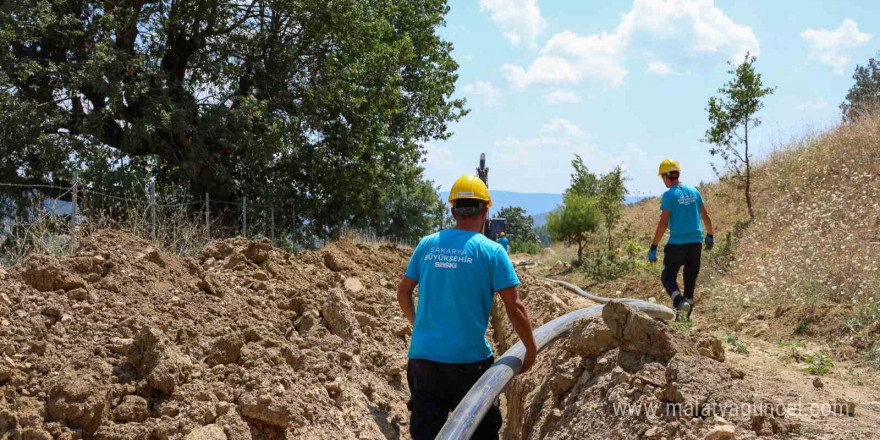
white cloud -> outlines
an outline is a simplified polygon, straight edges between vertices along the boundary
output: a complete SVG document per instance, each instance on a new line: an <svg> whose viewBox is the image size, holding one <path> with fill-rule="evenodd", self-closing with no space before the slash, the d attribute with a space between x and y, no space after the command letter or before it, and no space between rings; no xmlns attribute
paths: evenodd
<svg viewBox="0 0 880 440"><path fill-rule="evenodd" d="M589 137L578 127L566 119L556 118L550 120L541 127L539 133L531 137L521 137L509 136L496 140L488 153L494 174L489 174L494 187L517 191L534 192L560 192L570 184L571 163L576 153L582 157L591 171L601 173L609 172L614 166L621 165L628 173L653 175L654 159L633 143L626 143L609 148L601 148L589 142Z"/></svg>
<svg viewBox="0 0 880 440"><path fill-rule="evenodd" d="M490 107L496 105L500 100L502 95L501 91L490 82L484 81L476 81L476 82L465 84L462 89L464 94L470 96L480 97L485 105Z"/></svg>
<svg viewBox="0 0 880 440"><path fill-rule="evenodd" d="M547 56L542 56L533 61L533 62L526 71L523 67L506 64L502 66L502 71L512 86L516 88L524 88L533 83L576 83L580 81L581 75L577 68L565 59L557 57Z"/></svg>
<svg viewBox="0 0 880 440"><path fill-rule="evenodd" d="M546 20L542 17L536 0L480 0L481 11L489 13L491 19L501 31L504 37L514 45L519 45L522 41L534 46L536 37L541 34L546 27Z"/></svg>
<svg viewBox="0 0 880 440"><path fill-rule="evenodd" d="M822 110L829 107L829 103L825 100L821 98L813 100L812 99L800 104L796 108L796 110L801 111L815 111Z"/></svg>
<svg viewBox="0 0 880 440"><path fill-rule="evenodd" d="M455 164L456 162L455 158L450 149L432 142L429 142L424 145L426 152L426 160L430 162L434 166L449 166Z"/></svg>
<svg viewBox="0 0 880 440"><path fill-rule="evenodd" d="M844 75L847 67L851 60L850 50L866 43L872 38L871 34L859 32L857 23L850 19L845 19L839 28L834 30L824 29L806 29L800 36L810 44L809 58L832 67L833 72L838 75Z"/></svg>
<svg viewBox="0 0 880 440"><path fill-rule="evenodd" d="M647 69L648 73L654 74L660 76L668 76L671 72L671 68L667 64L657 61L653 61L655 62L650 62Z"/></svg>
<svg viewBox="0 0 880 440"><path fill-rule="evenodd" d="M551 104L575 103L579 103L581 101L579 97L575 93L568 91L561 90L557 90L543 96L546 103Z"/></svg>
<svg viewBox="0 0 880 440"><path fill-rule="evenodd" d="M691 50L698 53L709 53L724 52L729 59L741 59L747 51L757 56L760 50L758 40L751 28L734 22L720 9L714 5L714 0L634 0L632 9L621 17L621 21L612 32L604 31L597 34L582 36L568 30L555 34L544 46L539 57L526 69L520 66L506 65L502 68L508 80L514 87L523 88L535 83L577 83L586 78L592 78L613 87L619 86L628 72L623 63L634 33L643 32L655 37L671 38L685 31L691 36Z"/></svg>
<svg viewBox="0 0 880 440"><path fill-rule="evenodd" d="M560 133L572 137L576 137L585 136L585 132L579 127L566 119L560 118L552 118L542 126L541 131L547 133Z"/></svg>

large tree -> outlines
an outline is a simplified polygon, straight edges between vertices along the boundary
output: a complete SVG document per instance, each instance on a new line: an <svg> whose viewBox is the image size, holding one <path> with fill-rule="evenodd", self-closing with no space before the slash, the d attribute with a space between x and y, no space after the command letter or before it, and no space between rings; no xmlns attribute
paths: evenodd
<svg viewBox="0 0 880 440"><path fill-rule="evenodd" d="M452 46L435 33L448 10L445 0L378 1L274 0L134 0L106 1L18 0L0 5L0 180L34 184L69 184L72 167L85 168L102 177L86 183L109 192L124 191L115 174L146 170L165 184L179 186L198 196L208 191L215 200L272 199L277 209L292 216L293 222L324 234L344 224L364 223L382 200L382 189L405 180L415 185L422 177L413 170L423 154L419 146L428 140L448 138L447 124L464 116L463 101L452 99L457 66L450 54Z"/></svg>
<svg viewBox="0 0 880 440"><path fill-rule="evenodd" d="M749 137L750 133L761 125L762 121L756 114L764 107L762 99L774 92L776 88L763 86L761 74L756 72L754 65L756 58L746 53L743 62L737 65L728 62L730 68L728 72L732 77L719 91L720 97L710 97L707 109L710 126L706 131L703 141L712 144L709 150L712 155L720 156L724 163L724 173L713 166L719 175L725 174L742 186L750 218L754 219L754 211L751 195L751 175L752 155Z"/></svg>
<svg viewBox="0 0 880 440"><path fill-rule="evenodd" d="M519 243L521 249L527 245L532 245L531 248L540 247L540 243L537 235L534 230L534 221L533 217L527 214L524 208L514 206L511 206L500 209L495 216L505 219L505 232L512 244Z"/></svg>

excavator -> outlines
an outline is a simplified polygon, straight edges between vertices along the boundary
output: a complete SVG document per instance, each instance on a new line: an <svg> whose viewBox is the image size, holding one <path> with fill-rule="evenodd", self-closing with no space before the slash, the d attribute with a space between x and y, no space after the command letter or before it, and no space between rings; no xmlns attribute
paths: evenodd
<svg viewBox="0 0 880 440"><path fill-rule="evenodd" d="M495 217L497 218L487 218L482 231L484 235L493 240L497 240L498 236L503 232L505 232L506 220L505 218ZM486 165L486 157L485 153L481 153L480 157L479 166L476 170L477 171L477 175L486 185L488 188L488 179L489 169Z"/></svg>

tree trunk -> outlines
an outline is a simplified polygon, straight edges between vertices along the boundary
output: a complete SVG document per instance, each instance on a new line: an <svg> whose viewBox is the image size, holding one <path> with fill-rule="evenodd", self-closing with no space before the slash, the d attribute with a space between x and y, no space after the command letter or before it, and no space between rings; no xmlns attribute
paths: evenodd
<svg viewBox="0 0 880 440"><path fill-rule="evenodd" d="M750 218L750 220L754 220L754 213L750 190L750 162L748 138L748 118L747 116L745 126L745 138L744 136L745 149L744 160L746 169L745 184L745 196L748 210Z"/></svg>
<svg viewBox="0 0 880 440"><path fill-rule="evenodd" d="M577 263L577 266L580 267L582 263L582 259L583 243L580 241L578 241Z"/></svg>

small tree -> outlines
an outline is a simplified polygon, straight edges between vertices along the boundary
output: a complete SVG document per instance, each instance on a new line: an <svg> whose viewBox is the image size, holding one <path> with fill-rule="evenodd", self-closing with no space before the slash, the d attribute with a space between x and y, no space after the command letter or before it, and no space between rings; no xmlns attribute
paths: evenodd
<svg viewBox="0 0 880 440"><path fill-rule="evenodd" d="M719 90L721 97L710 97L707 110L711 126L706 132L703 141L714 145L710 149L710 154L720 156L724 162L726 172L743 187L750 218L754 218L754 211L751 196L751 170L752 158L749 148L749 132L760 126L762 121L754 115L763 108L762 98L774 92L776 88L764 87L760 75L754 70L755 57L747 53L742 64L737 65L727 62L731 69L727 72L734 77ZM722 174L713 163L713 168L718 176Z"/></svg>
<svg viewBox="0 0 880 440"><path fill-rule="evenodd" d="M597 207L601 214L607 235L607 247L609 252L614 249L612 240L614 228L621 217L625 196L628 192L625 186L625 181L628 180L623 174L621 167L617 166L614 170L600 177L598 186L599 190L597 197Z"/></svg>
<svg viewBox="0 0 880 440"><path fill-rule="evenodd" d="M574 192L570 192L565 196L564 205L549 213L547 219L547 229L552 239L577 246L577 266L583 262L583 251L589 239L590 234L597 230L599 222L599 212L596 208L594 198Z"/></svg>
<svg viewBox="0 0 880 440"><path fill-rule="evenodd" d="M526 211L520 207L506 207L499 210L495 216L500 217L505 219L505 230L506 234L511 241L511 244L518 243L517 249L527 247L530 249L537 247L540 249L540 244L537 235L534 231L534 221L532 217L526 214Z"/></svg>
<svg viewBox="0 0 880 440"><path fill-rule="evenodd" d="M438 195L432 211L433 215L433 224L435 231L440 231L450 226L451 220L450 206L448 202Z"/></svg>
<svg viewBox="0 0 880 440"><path fill-rule="evenodd" d="M848 92L845 100L839 107L842 113L843 120L850 123L864 116L880 111L880 62L874 58L870 58L868 62L867 66L857 66L853 78L856 82Z"/></svg>

